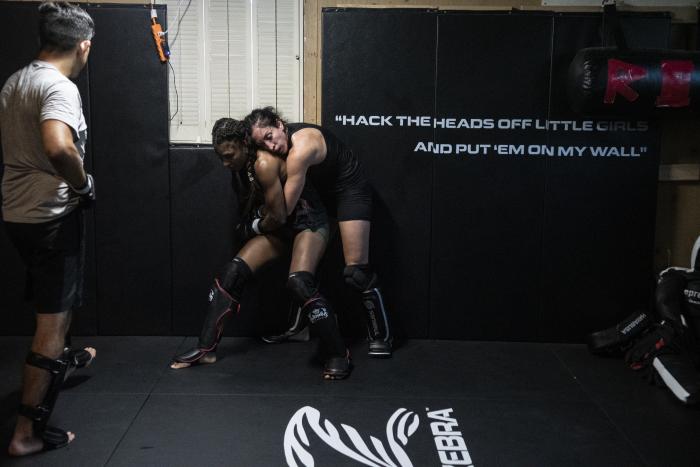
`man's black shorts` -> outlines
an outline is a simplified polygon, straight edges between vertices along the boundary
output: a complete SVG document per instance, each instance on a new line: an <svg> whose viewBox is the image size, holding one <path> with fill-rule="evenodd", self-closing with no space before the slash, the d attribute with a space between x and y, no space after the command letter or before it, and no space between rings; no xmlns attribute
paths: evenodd
<svg viewBox="0 0 700 467"><path fill-rule="evenodd" d="M11 240L17 249L27 269L27 297L32 299L38 313L57 313L70 310L74 307L81 306L83 278L82 210L76 209L67 215L49 222L34 224L5 222L4 224Z"/></svg>

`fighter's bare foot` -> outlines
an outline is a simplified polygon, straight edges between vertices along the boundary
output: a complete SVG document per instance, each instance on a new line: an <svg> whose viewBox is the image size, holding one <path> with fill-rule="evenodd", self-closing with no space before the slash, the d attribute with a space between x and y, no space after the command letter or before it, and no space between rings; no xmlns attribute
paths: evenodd
<svg viewBox="0 0 700 467"><path fill-rule="evenodd" d="M69 366L64 377L64 382L77 368L84 368L89 366L96 357L96 349L91 347L85 347L83 350L89 354L89 358L86 359L85 357L78 355L73 355L69 357L73 360ZM77 352L71 352L74 354Z"/></svg>
<svg viewBox="0 0 700 467"><path fill-rule="evenodd" d="M9 456L24 456L39 452L44 449L44 442L39 438L32 436L27 437L18 435L14 435L8 449ZM75 434L71 432L67 432L68 439L68 443L72 442L75 438Z"/></svg>
<svg viewBox="0 0 700 467"><path fill-rule="evenodd" d="M89 366L96 356L96 349L92 347L86 347L83 349L90 353L90 354L92 358L90 360L85 366Z"/></svg>
<svg viewBox="0 0 700 467"><path fill-rule="evenodd" d="M175 369L180 369L187 368L193 365L204 364L210 364L216 362L217 358L215 353L210 352L201 357L200 359L192 363L185 362L181 362L173 361L170 366L170 368Z"/></svg>

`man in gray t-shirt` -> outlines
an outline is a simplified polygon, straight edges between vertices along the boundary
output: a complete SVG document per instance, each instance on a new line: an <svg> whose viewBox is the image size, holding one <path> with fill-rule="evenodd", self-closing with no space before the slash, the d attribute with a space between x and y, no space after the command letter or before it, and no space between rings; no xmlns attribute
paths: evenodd
<svg viewBox="0 0 700 467"><path fill-rule="evenodd" d="M2 207L3 219L8 222L27 223L38 223L51 221L67 214L77 207L79 197L53 165L45 150L41 137L43 124L67 126L81 161L84 157L84 150L87 128L82 110L82 103L77 86L58 70L55 65L41 60L34 61L10 77L0 92L0 126L2 134L3 161L5 168L2 184ZM72 175L81 175L78 170L78 160L74 160Z"/></svg>
<svg viewBox="0 0 700 467"><path fill-rule="evenodd" d="M97 352L91 347L75 350L66 347L66 335L70 325L72 308L80 303L82 280L81 201L94 201L94 182L82 167L87 129L77 86L68 78L76 78L87 63L94 31L94 22L84 10L64 2L46 2L39 5L39 28L41 48L37 59L11 76L0 90L0 137L2 144L4 171L2 182L2 213L5 229L25 264L36 314L36 332L25 363L21 403L17 423L8 449L9 455L20 456L65 446L75 438L75 434L46 425L66 374L75 368L89 364Z"/></svg>

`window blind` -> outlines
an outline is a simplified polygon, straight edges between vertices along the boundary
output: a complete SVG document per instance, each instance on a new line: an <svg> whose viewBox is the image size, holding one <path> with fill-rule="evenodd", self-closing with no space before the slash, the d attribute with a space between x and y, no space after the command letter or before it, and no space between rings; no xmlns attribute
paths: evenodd
<svg viewBox="0 0 700 467"><path fill-rule="evenodd" d="M242 118L255 107L270 105L275 107L289 120L299 120L302 114L301 5L300 0L165 0L168 7L168 37L171 49L170 103L170 142L209 143L212 123L222 117Z"/></svg>

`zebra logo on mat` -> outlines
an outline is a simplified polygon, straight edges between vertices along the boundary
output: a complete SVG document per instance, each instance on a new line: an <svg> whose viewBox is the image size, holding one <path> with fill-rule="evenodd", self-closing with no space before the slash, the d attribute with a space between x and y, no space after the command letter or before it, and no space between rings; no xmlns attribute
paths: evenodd
<svg viewBox="0 0 700 467"><path fill-rule="evenodd" d="M298 410L292 417L285 430L284 443L285 458L290 467L311 467L315 466L313 457L307 449L309 442L304 425L304 419L319 438L338 452L357 461L362 464L373 467L412 467L413 465L403 448L408 443L408 439L417 429L419 425L419 419L417 415L403 408L396 410L387 423L386 430L387 442L393 457L389 455L383 442L371 435L372 450L355 428L341 423L345 436L328 420L321 421L320 411L312 407L307 406ZM347 444L343 437L348 439L352 446Z"/></svg>
<svg viewBox="0 0 700 467"><path fill-rule="evenodd" d="M382 441L374 436L370 436L372 450L356 429L348 425L341 424L344 434L339 431L329 420L321 420L320 412L313 407L305 406L298 410L289 421L284 436L284 450L287 463L289 467L315 467L314 459L308 449L310 442L305 429L307 425L324 442L338 452L364 465L372 467L414 467L404 448L410 437L416 432L420 423L418 415L404 408L396 410L386 424L386 438L392 457ZM452 409L434 410L426 409L431 434L434 438L439 464L444 467L459 466L473 466L473 464Z"/></svg>

